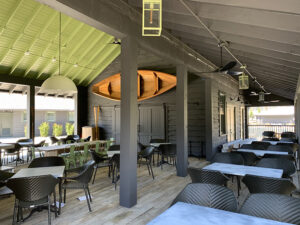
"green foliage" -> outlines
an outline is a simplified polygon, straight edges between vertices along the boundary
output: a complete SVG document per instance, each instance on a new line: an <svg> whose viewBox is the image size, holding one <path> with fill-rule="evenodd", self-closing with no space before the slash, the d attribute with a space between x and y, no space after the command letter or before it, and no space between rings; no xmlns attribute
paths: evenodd
<svg viewBox="0 0 300 225"><path fill-rule="evenodd" d="M68 123L66 123L65 128L67 135L73 135L74 133L74 124Z"/></svg>
<svg viewBox="0 0 300 225"><path fill-rule="evenodd" d="M24 132L26 138L28 133L27 126L27 125L24 126Z"/></svg>
<svg viewBox="0 0 300 225"><path fill-rule="evenodd" d="M63 132L63 126L59 124L54 123L53 126L53 135L56 136L61 136Z"/></svg>
<svg viewBox="0 0 300 225"><path fill-rule="evenodd" d="M49 133L49 124L48 122L44 122L40 124L39 128L40 132L40 136L43 137L47 137Z"/></svg>

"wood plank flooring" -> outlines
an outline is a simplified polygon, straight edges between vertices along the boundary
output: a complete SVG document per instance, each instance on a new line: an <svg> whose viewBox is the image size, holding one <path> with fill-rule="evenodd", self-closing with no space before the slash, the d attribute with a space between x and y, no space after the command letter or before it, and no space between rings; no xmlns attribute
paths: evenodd
<svg viewBox="0 0 300 225"><path fill-rule="evenodd" d="M107 177L108 170L104 169L99 169L96 177L95 184L90 186L91 193L93 200L91 206L93 211L89 213L86 201L81 202L75 198L85 195L82 190L68 190L66 204L62 209L62 213L58 218L54 218L54 213L52 216L52 224L62 225L73 224L71 225L108 224L145 224L167 209L174 198L186 185L191 182L189 177L182 178L176 176L176 171L174 166L164 164L163 170L158 167L154 167L155 180L149 175L146 166L142 164L138 171L138 204L131 208L126 208L119 206L119 187L115 190L110 178ZM0 199L0 225L7 225L12 223L13 206L14 202L14 196L8 198ZM34 225L39 224L47 224L47 211L45 210L42 212L36 213L22 224ZM189 158L190 165L202 167L208 162L194 158Z"/></svg>
<svg viewBox="0 0 300 225"><path fill-rule="evenodd" d="M93 201L91 205L93 211L89 213L86 201L81 202L75 198L85 195L82 190L68 190L67 195L67 200L66 204L62 209L62 213L58 218L54 218L54 213L52 216L52 224L57 225L89 225L102 224L109 225L113 224L124 225L128 224L133 225L142 225L147 223L167 209L175 197L187 184L191 182L189 176L184 178L176 176L175 166L165 165L162 171L159 167L154 167L155 180L148 174L147 167L144 165L138 168L138 204L131 208L126 208L119 206L119 187L115 190L110 178L107 177L108 170L104 169L98 170L95 182L95 184L90 186ZM12 218L14 198L13 196L9 198L0 199L0 225L5 225L12 224ZM22 224L29 225L40 225L47 224L47 211L43 211L35 214ZM208 164L207 161L194 158L189 158L189 165L200 168ZM240 206L244 201L249 193L243 182L242 185L241 195L237 198ZM236 195L237 191L236 178L233 182L228 182L228 188L232 189Z"/></svg>

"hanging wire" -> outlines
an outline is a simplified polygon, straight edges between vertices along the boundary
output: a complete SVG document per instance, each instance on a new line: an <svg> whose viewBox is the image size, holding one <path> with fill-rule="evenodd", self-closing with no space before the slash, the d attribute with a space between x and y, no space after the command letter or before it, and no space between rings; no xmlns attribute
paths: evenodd
<svg viewBox="0 0 300 225"><path fill-rule="evenodd" d="M217 35L201 20L197 14L195 14L193 10L188 6L184 0L177 0L180 1L182 5L186 8L195 19L205 28L218 43L219 45L224 42L223 41L217 37ZM253 80L254 82L258 84L262 91L267 92L263 86L257 81L256 77L251 74L247 68L245 68L245 70L248 74ZM225 44L223 47L241 66L245 66L244 65L230 50Z"/></svg>
<svg viewBox="0 0 300 225"><path fill-rule="evenodd" d="M59 45L58 54L59 52L58 59L58 68L59 66L58 71L58 75L61 75L61 22L62 24L61 11L59 14Z"/></svg>

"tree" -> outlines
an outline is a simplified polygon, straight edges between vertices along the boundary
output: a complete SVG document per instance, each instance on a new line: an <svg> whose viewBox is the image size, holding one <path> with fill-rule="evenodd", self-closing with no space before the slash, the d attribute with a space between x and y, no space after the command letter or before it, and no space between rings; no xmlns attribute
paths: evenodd
<svg viewBox="0 0 300 225"><path fill-rule="evenodd" d="M40 136L43 137L47 137L49 133L49 124L48 122L44 122L41 124L40 125L38 129L40 130Z"/></svg>
<svg viewBox="0 0 300 225"><path fill-rule="evenodd" d="M65 126L65 128L67 135L73 135L74 133L74 124L68 123L66 123Z"/></svg>

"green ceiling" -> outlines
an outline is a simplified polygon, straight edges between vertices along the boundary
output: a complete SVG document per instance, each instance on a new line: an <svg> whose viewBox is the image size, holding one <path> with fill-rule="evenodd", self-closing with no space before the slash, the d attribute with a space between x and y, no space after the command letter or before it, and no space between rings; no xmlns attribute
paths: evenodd
<svg viewBox="0 0 300 225"><path fill-rule="evenodd" d="M33 0L0 0L0 73L9 76L17 76L44 80L50 76L58 73L58 51L59 29L59 12L52 9ZM120 45L116 45L110 44L115 38L90 26L76 20L66 15L62 15L62 34L61 39L62 43L61 58L61 74L70 78L78 85L87 85L92 81L120 54Z"/></svg>

